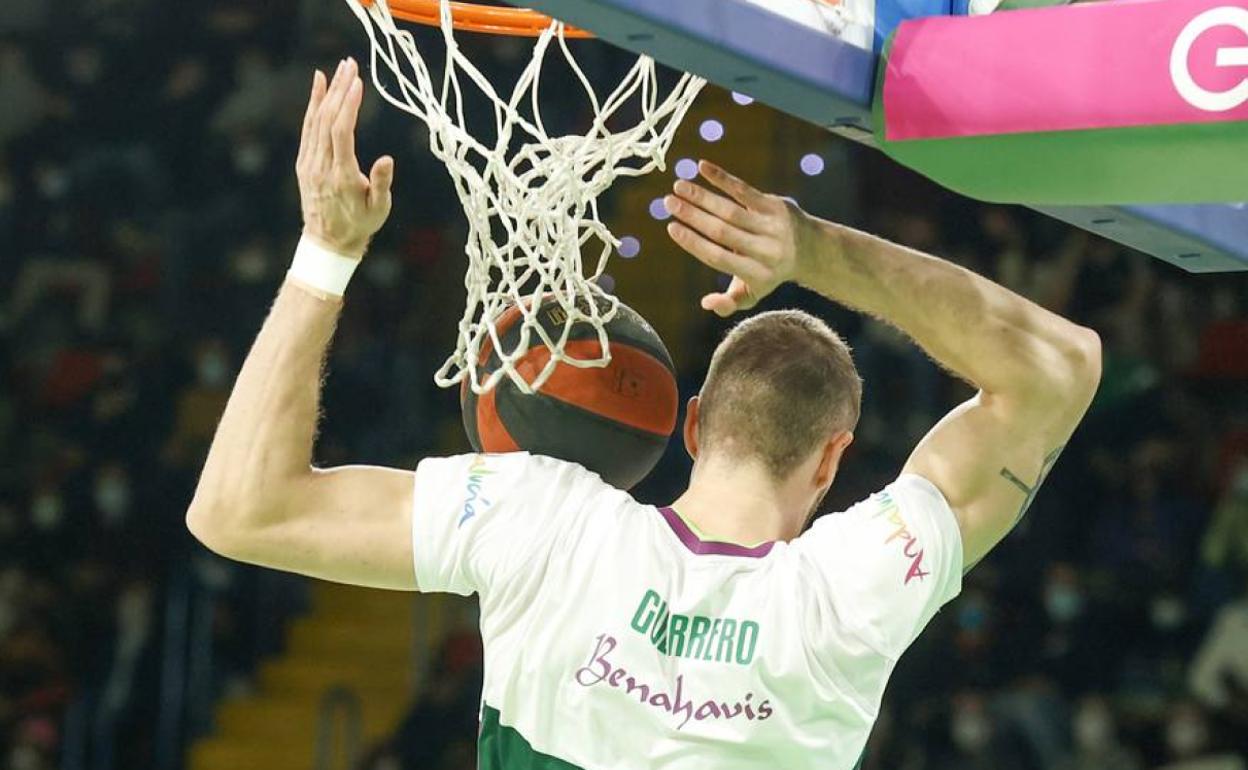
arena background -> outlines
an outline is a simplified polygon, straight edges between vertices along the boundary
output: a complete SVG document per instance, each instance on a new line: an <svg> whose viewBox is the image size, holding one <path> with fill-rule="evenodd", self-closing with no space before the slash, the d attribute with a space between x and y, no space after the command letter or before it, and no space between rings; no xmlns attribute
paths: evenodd
<svg viewBox="0 0 1248 770"><path fill-rule="evenodd" d="M470 603L338 588L225 562L194 543L183 527L184 510L231 382L282 278L300 228L292 164L310 69L362 51L354 18L327 0L183 4L136 0L0 3L0 634L0 769L309 768L452 770L472 767L480 654ZM875 155L763 107L708 90L687 119L670 159L707 157L821 215L838 218L965 264L1101 333L1105 346L1105 378L1093 409L1021 527L973 575L898 667L863 767L870 770L1248 768L1248 281L1243 274L1194 276L1017 208L988 207L955 198ZM423 149L423 129L370 96L361 127L361 156L397 156L396 210L351 289L332 356L318 460L412 465L422 456L465 450L456 396L432 387L432 373L450 347L462 297L462 216L440 164ZM968 392L891 331L788 287L765 304L815 310L851 339L866 383L865 419L827 508L834 511L885 483L930 423ZM683 396L697 390L711 348L728 325L697 309L696 298L720 279L667 243L650 203L670 185L671 171L619 184L607 202L616 233L638 239L637 257L612 261L616 292L651 320L675 354ZM500 82L527 57L525 42L465 37L474 57ZM645 501L670 501L689 467L677 440L638 494ZM593 74L606 78L625 61L604 44L580 43ZM585 112L556 104L550 112L573 126Z"/></svg>

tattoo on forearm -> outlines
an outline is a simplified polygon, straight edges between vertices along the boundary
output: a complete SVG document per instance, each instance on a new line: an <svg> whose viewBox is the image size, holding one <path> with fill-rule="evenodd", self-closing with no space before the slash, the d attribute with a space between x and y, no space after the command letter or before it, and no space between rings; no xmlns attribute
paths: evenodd
<svg viewBox="0 0 1248 770"><path fill-rule="evenodd" d="M1016 474L1006 467L1001 468L999 475L1024 494L1025 498L1011 526L1017 525L1033 502L1039 490L1064 449L1066 445L1061 445L1056 448L1045 457L1038 477L1035 483L1030 485L1025 482ZM966 566L963 571L964 575L969 572L982 560L982 558Z"/></svg>
<svg viewBox="0 0 1248 770"><path fill-rule="evenodd" d="M1015 525L1023 517L1034 500L1037 493L1066 445L1060 445L1051 452L1044 458L1038 478L1034 485L1028 485L1009 469L1004 466L1000 472L1001 476L1024 493L1025 499L1015 519Z"/></svg>

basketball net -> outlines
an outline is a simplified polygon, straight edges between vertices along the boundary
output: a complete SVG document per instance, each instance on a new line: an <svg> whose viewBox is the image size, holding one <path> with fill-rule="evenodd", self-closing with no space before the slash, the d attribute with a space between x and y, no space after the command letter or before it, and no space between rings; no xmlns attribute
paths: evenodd
<svg viewBox="0 0 1248 770"><path fill-rule="evenodd" d="M618 241L601 219L597 199L619 176L640 176L665 165L665 156L680 122L706 81L685 73L662 99L655 61L643 55L606 98L600 98L569 48L560 22L554 22L537 37L531 58L505 99L456 44L449 1L441 0L441 29L447 57L440 78L430 72L410 32L397 27L386 0L346 0L370 37L373 83L386 101L421 120L428 128L430 149L447 167L468 222L465 312L459 322L456 348L434 376L441 388L464 383L479 395L489 391L506 375L525 394L540 388L560 362L578 367L605 367L611 360L605 326L617 312L618 300L596 283ZM550 136L540 115L539 90L544 58L551 47L560 50L595 114L584 134ZM465 91L473 87L492 102L496 135L489 146L473 136L465 122ZM602 355L593 359L572 358L563 352L570 333L577 324L590 324L597 330ZM537 312L545 298L559 302L565 317L559 336L552 335L538 322ZM495 324L509 307L521 308L518 340L506 349ZM516 361L537 343L546 346L552 355L540 371L519 372ZM638 106L641 120L626 129L609 129L606 122L631 103ZM499 363L483 380L482 350ZM388 87L380 80L384 69L395 82ZM583 262L587 251L594 268L587 273Z"/></svg>

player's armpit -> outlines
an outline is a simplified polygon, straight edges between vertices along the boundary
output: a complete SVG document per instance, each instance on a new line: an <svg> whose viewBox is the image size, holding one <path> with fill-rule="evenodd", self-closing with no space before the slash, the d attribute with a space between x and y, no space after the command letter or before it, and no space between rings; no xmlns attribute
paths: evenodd
<svg viewBox="0 0 1248 770"><path fill-rule="evenodd" d="M963 540L964 568L975 565L1012 530L1029 508L1091 401L1093 387L1051 398L1047 403L1025 403L981 392L946 415L917 446L902 472L923 476L941 490L957 517Z"/></svg>
<svg viewBox="0 0 1248 770"><path fill-rule="evenodd" d="M315 471L288 482L281 499L283 510L260 512L194 510L194 506L187 520L197 538L212 550L231 559L337 582L385 589L416 590L412 552L412 522L413 472L368 466L351 466Z"/></svg>

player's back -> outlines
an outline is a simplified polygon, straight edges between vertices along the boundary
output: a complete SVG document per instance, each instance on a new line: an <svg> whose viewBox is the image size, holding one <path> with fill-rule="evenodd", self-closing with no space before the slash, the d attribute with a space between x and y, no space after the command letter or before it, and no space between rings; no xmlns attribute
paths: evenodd
<svg viewBox="0 0 1248 770"><path fill-rule="evenodd" d="M415 535L418 580L424 590L479 591L486 654L481 737L481 768L638 768L675 767L757 768L850 768L861 753L895 660L936 610L960 586L961 547L952 513L932 486L918 477L905 477L847 512L826 517L792 543L766 543L751 547L705 541L675 511L639 504L578 466L523 454L427 461L418 475ZM442 513L431 497L463 486L469 505Z"/></svg>

